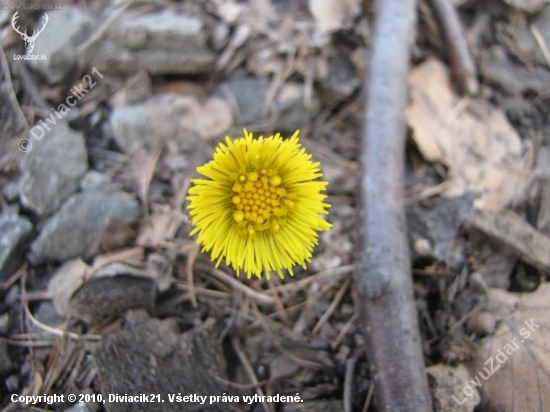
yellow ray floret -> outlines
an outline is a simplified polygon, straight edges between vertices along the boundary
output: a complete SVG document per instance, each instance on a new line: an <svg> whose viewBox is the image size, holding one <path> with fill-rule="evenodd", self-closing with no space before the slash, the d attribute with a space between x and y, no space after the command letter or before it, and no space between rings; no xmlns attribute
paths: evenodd
<svg viewBox="0 0 550 412"><path fill-rule="evenodd" d="M219 143L212 161L196 169L204 178L192 180L193 185L189 191L189 215L194 227L190 235L198 234L197 241L218 265L225 259L225 263L233 267L238 274L243 269L248 278L276 271L282 277L282 270L287 269L293 275L292 267L298 264L305 268L305 264L311 260L313 247L318 243L318 231L329 230L332 226L319 215L328 213L329 204L324 202L327 182L317 180L323 176L317 163L312 163L311 158L300 145L297 131L286 141L278 134L265 138L255 138L245 130L244 136L233 141L227 136L225 144Z"/></svg>

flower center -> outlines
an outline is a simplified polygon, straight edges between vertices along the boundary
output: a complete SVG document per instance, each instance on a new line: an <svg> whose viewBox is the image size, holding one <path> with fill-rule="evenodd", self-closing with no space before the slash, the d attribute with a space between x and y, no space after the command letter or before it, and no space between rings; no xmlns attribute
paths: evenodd
<svg viewBox="0 0 550 412"><path fill-rule="evenodd" d="M261 169L257 172L252 172L239 175L232 189L234 194L231 200L234 206L233 219L247 230L251 236L256 231L270 229L274 231L278 231L282 222L282 218L286 216L288 208L292 208L294 204L287 194L285 188L281 186L282 180L276 171Z"/></svg>

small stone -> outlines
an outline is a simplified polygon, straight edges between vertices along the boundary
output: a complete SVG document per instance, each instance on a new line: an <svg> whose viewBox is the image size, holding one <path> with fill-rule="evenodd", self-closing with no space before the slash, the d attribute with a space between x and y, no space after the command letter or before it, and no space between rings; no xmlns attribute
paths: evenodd
<svg viewBox="0 0 550 412"><path fill-rule="evenodd" d="M352 62L349 59L347 55L341 53L328 60L328 74L326 79L320 82L321 94L322 97L327 100L334 101L341 100L349 97L360 87L360 81Z"/></svg>
<svg viewBox="0 0 550 412"><path fill-rule="evenodd" d="M117 221L131 224L136 222L140 215L140 207L134 197L121 192L107 192L96 190L90 190L72 196L63 205L60 210L47 221L39 236L31 245L31 249L28 258L33 264L56 261L63 261L77 257L87 258L97 254L100 241L110 222Z"/></svg>
<svg viewBox="0 0 550 412"><path fill-rule="evenodd" d="M0 12L0 25L4 25L6 23L10 20L10 15L9 10L5 9L1 9Z"/></svg>
<svg viewBox="0 0 550 412"><path fill-rule="evenodd" d="M495 315L491 313L486 311L482 311L477 313L470 316L468 320L467 325L468 329L480 336L484 336L489 335L493 333L495 329L497 321Z"/></svg>
<svg viewBox="0 0 550 412"><path fill-rule="evenodd" d="M152 149L158 141L171 141L181 132L192 132L205 139L221 138L228 129L232 126L233 120L228 103L219 97L214 96L202 101L191 95L160 94L152 97L142 104L121 104L114 107L111 118L111 126L115 142L125 153L131 153L141 147Z"/></svg>
<svg viewBox="0 0 550 412"><path fill-rule="evenodd" d="M282 86L280 90L277 94L274 101L275 123L277 130L292 132L303 127L311 121L320 111L320 102L315 92L313 93L309 102L304 99L305 95L305 87L302 83L294 82L288 82Z"/></svg>
<svg viewBox="0 0 550 412"><path fill-rule="evenodd" d="M11 209L0 215L0 281L4 281L8 279L22 263L25 246L32 229L32 225L28 219L19 216L14 209Z"/></svg>
<svg viewBox="0 0 550 412"><path fill-rule="evenodd" d="M30 131L42 129L44 133L40 141L36 142L29 137L33 142L32 150L24 155L21 164L21 170L22 174L19 183L19 192L21 203L41 216L48 215L59 208L63 201L77 190L80 179L88 167L87 158L88 157L84 138L82 134L71 129L64 121L60 121L48 131L38 124Z"/></svg>
<svg viewBox="0 0 550 412"><path fill-rule="evenodd" d="M536 169L547 177L550 177L550 147L546 146L542 146L538 152L536 160Z"/></svg>
<svg viewBox="0 0 550 412"><path fill-rule="evenodd" d="M107 317L120 315L131 309L144 309L149 310L154 306L156 291L156 282L150 278L122 274L115 276L94 278L77 289L71 298L69 304L70 310L73 315L86 321L89 323L93 323Z"/></svg>
<svg viewBox="0 0 550 412"><path fill-rule="evenodd" d="M9 288L7 293L4 299L4 301L7 306L11 306L20 303L20 289L18 284L15 284Z"/></svg>
<svg viewBox="0 0 550 412"><path fill-rule="evenodd" d="M481 398L477 390L474 389L472 396L464 396L463 389L470 379L470 376L465 366L453 367L447 365L437 364L427 368L428 377L433 400L434 411L439 412L473 412L475 408L480 402ZM453 395L459 400L458 402L453 399Z"/></svg>
<svg viewBox="0 0 550 412"><path fill-rule="evenodd" d="M417 255L424 257L430 257L433 255L433 251L430 243L428 239L424 238L419 238L414 241L414 250Z"/></svg>
<svg viewBox="0 0 550 412"><path fill-rule="evenodd" d="M110 177L102 173L98 172L94 170L90 170L83 176L80 182L80 187L82 191L93 190L103 190L111 186L113 183Z"/></svg>
<svg viewBox="0 0 550 412"><path fill-rule="evenodd" d="M40 60L29 60L28 62L31 67L38 72L51 84L55 84L65 80L67 75L77 66L79 55L76 50L78 46L88 40L97 23L86 13L84 13L77 8L64 6L63 10L49 11L47 13L49 20L44 30L36 40L33 54L45 54L48 59ZM42 16L41 18L38 24L43 20Z"/></svg>
<svg viewBox="0 0 550 412"><path fill-rule="evenodd" d="M208 37L205 26L200 18L166 10L135 16L123 17L109 32L105 41L101 44L94 57L94 62L99 69L111 70L127 73L132 73L143 70L151 74L193 74L209 72L213 68L216 58L214 54L208 49L206 44Z"/></svg>
<svg viewBox="0 0 550 412"><path fill-rule="evenodd" d="M5 383L6 389L10 392L14 392L18 390L19 388L19 377L14 374L9 376L5 379Z"/></svg>
<svg viewBox="0 0 550 412"><path fill-rule="evenodd" d="M149 147L154 146L155 138L157 134L147 122L147 107L143 104L123 104L113 107L111 115L111 125L113 132L114 138L119 147L126 153L130 153L142 146Z"/></svg>
<svg viewBox="0 0 550 412"><path fill-rule="evenodd" d="M227 80L219 85L218 92L228 100L237 102L238 110L233 115L234 119L242 120L243 125L255 123L261 119L263 102L264 97L269 85L263 80L253 77L246 77Z"/></svg>
<svg viewBox="0 0 550 412"><path fill-rule="evenodd" d="M0 316L0 335L5 335L8 333L9 329L9 314L6 312L1 315Z"/></svg>
<svg viewBox="0 0 550 412"><path fill-rule="evenodd" d="M543 52L532 33L530 27L535 27L541 35L543 43L549 46L550 42L550 5L547 5L542 11L538 13L531 23L522 30L517 37L516 42L522 61L533 61L546 67L547 62Z"/></svg>
<svg viewBox="0 0 550 412"><path fill-rule="evenodd" d="M86 403L82 402L75 404L69 408L64 410L64 412L92 412L97 409L91 409Z"/></svg>
<svg viewBox="0 0 550 412"><path fill-rule="evenodd" d="M238 79L233 79L222 83L216 91L230 101L236 101L238 108L232 115L237 120L241 120L244 126L255 123L268 121L277 130L283 132L293 132L311 121L320 111L320 100L314 91L310 102L305 102L304 96L305 88L302 83L294 82L285 83L276 94L271 106L271 110L266 119L262 115L265 97L270 85L259 79L252 77L245 77Z"/></svg>

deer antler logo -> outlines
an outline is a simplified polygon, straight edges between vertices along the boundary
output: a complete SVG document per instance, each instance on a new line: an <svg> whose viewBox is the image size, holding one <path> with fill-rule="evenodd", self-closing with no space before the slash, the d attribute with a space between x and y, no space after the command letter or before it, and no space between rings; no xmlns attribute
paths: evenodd
<svg viewBox="0 0 550 412"><path fill-rule="evenodd" d="M48 14L43 15L44 20L42 28L39 30L34 30L33 35L29 37L26 32L21 32L19 29L20 26L16 27L15 25L18 17L18 12L17 10L15 14L14 14L11 22L14 29L17 33L21 35L22 38L25 42L25 47L28 54L32 53L34 48L36 39L46 26L49 20Z"/></svg>

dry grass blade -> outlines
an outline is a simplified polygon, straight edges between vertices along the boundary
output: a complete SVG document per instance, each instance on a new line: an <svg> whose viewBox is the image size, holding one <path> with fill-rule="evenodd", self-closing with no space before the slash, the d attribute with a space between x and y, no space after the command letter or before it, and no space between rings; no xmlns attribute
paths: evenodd
<svg viewBox="0 0 550 412"><path fill-rule="evenodd" d="M146 217L149 215L148 196L149 189L153 176L155 168L158 162L163 149L162 143L160 143L155 146L155 148L153 152L147 163L146 169L144 174L142 177L141 188L141 196L143 204L143 213Z"/></svg>
<svg viewBox="0 0 550 412"><path fill-rule="evenodd" d="M351 277L348 277L343 283L334 298L329 307L314 327L311 333L313 335L317 333L323 325L330 317L334 311L335 311L349 286L351 281Z"/></svg>
<svg viewBox="0 0 550 412"><path fill-rule="evenodd" d="M238 337L232 336L231 340L233 348L235 351L249 378L256 387L256 391L259 396L266 396L260 386L260 384L255 374L252 366L246 355L242 349L239 342ZM262 402L263 407L265 412L273 412L272 405L266 402Z"/></svg>
<svg viewBox="0 0 550 412"><path fill-rule="evenodd" d="M550 67L550 51L543 37L538 29L535 25L531 25L530 30L537 43L541 50L544 56L548 66Z"/></svg>
<svg viewBox="0 0 550 412"><path fill-rule="evenodd" d="M190 295L192 305L193 309L198 307L195 290L194 283L194 273L193 268L194 264L199 252L199 246L195 244L193 248L192 248L187 256L186 268L185 269L187 277L187 281L188 291Z"/></svg>
<svg viewBox="0 0 550 412"><path fill-rule="evenodd" d="M239 291L249 298L262 305L275 305L276 303L275 299L271 296L256 291L245 285L239 281L227 274L220 270L213 268L208 265L200 265L202 270L205 270L206 272L225 284L231 286L235 290Z"/></svg>

